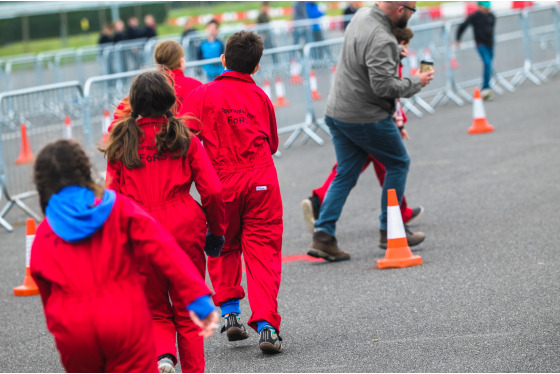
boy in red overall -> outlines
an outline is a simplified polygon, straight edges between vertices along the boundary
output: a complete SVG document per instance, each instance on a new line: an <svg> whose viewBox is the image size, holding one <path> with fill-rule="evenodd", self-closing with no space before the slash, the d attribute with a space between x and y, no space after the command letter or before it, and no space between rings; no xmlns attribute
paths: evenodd
<svg viewBox="0 0 560 374"><path fill-rule="evenodd" d="M156 350L150 313L136 265L139 261L149 263L160 271L174 286L178 294L178 308L187 308L196 313L195 320L202 319L203 335L208 337L217 324L218 318L210 299L211 292L187 255L179 249L174 239L147 213L130 199L95 184L91 177L91 163L78 143L68 140L60 140L46 146L38 155L34 168L34 177L42 209L46 216L39 226L33 243L31 261L31 273L39 288L49 331L53 334L66 372L157 372Z"/></svg>
<svg viewBox="0 0 560 374"><path fill-rule="evenodd" d="M133 80L128 98L132 112L112 125L109 142L105 151L108 160L106 186L133 199L143 207L171 233L183 251L189 255L201 277L205 276L206 262L204 251L211 256L219 255L225 231L224 208L221 184L199 139L191 134L181 119L174 116L170 111L176 102L176 97L166 75L158 71L149 71L141 74ZM177 335L181 367L184 372L203 372L205 366L203 341L198 334L196 327L184 310L176 306L177 292L168 281L157 272L148 272L146 290L153 317L159 369L166 372L173 371L176 364L176 339ZM201 198L202 208L190 194L193 181Z"/></svg>
<svg viewBox="0 0 560 374"><path fill-rule="evenodd" d="M241 285L242 273L241 253L245 261L249 302L252 312L248 324L260 334L259 347L265 354L282 352L281 339L278 335L281 320L278 310L277 297L281 279L281 252L283 225L281 196L275 167L272 158L278 147L277 129L274 109L268 97L255 83L251 76L259 69L263 48L262 39L253 33L241 31L229 37L222 58L222 64L227 70L213 81L194 90L184 103L182 112L199 118L201 122L190 121L188 126L200 132L200 137L223 186L227 226L224 245L220 257L208 259L209 274L215 291L214 302L221 307L222 315L226 321L222 332L226 331L230 341L248 338L248 333L239 320L239 301L246 295Z"/></svg>

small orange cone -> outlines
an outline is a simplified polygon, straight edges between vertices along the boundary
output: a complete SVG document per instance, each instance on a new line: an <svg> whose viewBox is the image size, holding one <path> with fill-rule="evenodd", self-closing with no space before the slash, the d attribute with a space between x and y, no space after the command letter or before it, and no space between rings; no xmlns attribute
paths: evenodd
<svg viewBox="0 0 560 374"><path fill-rule="evenodd" d="M290 62L291 84L299 84L303 83L303 79L301 76L301 69L302 71L301 64L295 59L291 59Z"/></svg>
<svg viewBox="0 0 560 374"><path fill-rule="evenodd" d="M480 91L479 89L475 89L474 93L473 108L473 123L467 132L470 134L477 134L482 133L491 132L495 129L487 121L483 104Z"/></svg>
<svg viewBox="0 0 560 374"><path fill-rule="evenodd" d="M277 98L277 106L280 107L288 106L289 102L285 99L285 88L283 83L280 77L277 77L275 83L275 90Z"/></svg>
<svg viewBox="0 0 560 374"><path fill-rule="evenodd" d="M103 145L107 144L109 137L109 127L111 122L109 110L105 110L104 112L104 116L102 124L102 143Z"/></svg>
<svg viewBox="0 0 560 374"><path fill-rule="evenodd" d="M315 73L313 70L311 70L310 75L310 84L312 95L312 99L318 101L316 100L321 100L322 97L318 91L316 78Z"/></svg>
<svg viewBox="0 0 560 374"><path fill-rule="evenodd" d="M272 94L270 82L269 80L264 80L263 82L263 86L262 88L265 93L272 102ZM273 107L276 108L276 103L273 102Z"/></svg>
<svg viewBox="0 0 560 374"><path fill-rule="evenodd" d="M406 238L406 234L395 189L389 189L388 194L387 223L388 224L387 239L387 248L385 258L377 260L377 264L380 269L393 268L404 268L423 264L422 258L417 255L413 255L411 251Z"/></svg>
<svg viewBox="0 0 560 374"><path fill-rule="evenodd" d="M419 71L418 60L416 52L412 50L410 50L409 53L409 60L410 68L409 72L410 76L412 76L416 74Z"/></svg>
<svg viewBox="0 0 560 374"><path fill-rule="evenodd" d="M35 220L31 218L27 219L26 250L26 272L24 280L22 285L13 289L15 296L31 296L39 294L39 290L35 282L31 276L30 269L30 264L31 248L35 237L36 229Z"/></svg>
<svg viewBox="0 0 560 374"><path fill-rule="evenodd" d="M71 121L69 116L66 116L65 119L64 134L64 138L68 139L72 139L72 132Z"/></svg>
<svg viewBox="0 0 560 374"><path fill-rule="evenodd" d="M17 165L29 163L33 163L34 157L32 153L31 148L27 135L26 130L26 125L21 123L20 129L21 131L22 143L19 156L15 161L16 166Z"/></svg>
<svg viewBox="0 0 560 374"><path fill-rule="evenodd" d="M336 73L337 68L336 65L333 65L331 69L331 79L330 84L331 82L331 88L334 84Z"/></svg>

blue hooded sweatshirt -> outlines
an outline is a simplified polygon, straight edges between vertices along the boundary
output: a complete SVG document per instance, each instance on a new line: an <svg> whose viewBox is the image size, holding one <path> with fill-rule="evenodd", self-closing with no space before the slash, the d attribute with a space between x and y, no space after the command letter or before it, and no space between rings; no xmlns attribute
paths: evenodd
<svg viewBox="0 0 560 374"><path fill-rule="evenodd" d="M95 196L92 190L85 187L77 186L67 186L51 197L46 208L46 218L54 232L63 239L69 242L77 242L87 238L94 234L105 222L109 216L113 208L116 197L116 192L109 190L105 190L101 201L95 204Z"/></svg>
<svg viewBox="0 0 560 374"><path fill-rule="evenodd" d="M113 208L116 198L116 193L111 190L105 190L102 199L96 204L94 192L87 188L79 186L68 186L52 196L46 208L46 218L54 232L63 239L69 242L77 242L87 238L94 234L107 220ZM215 309L210 296L205 295L198 298L186 307L195 312L200 319L204 319Z"/></svg>

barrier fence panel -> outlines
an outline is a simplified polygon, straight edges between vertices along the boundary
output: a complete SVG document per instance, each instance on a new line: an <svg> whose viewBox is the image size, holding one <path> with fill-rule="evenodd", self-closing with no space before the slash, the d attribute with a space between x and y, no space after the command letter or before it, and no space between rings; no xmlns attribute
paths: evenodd
<svg viewBox="0 0 560 374"><path fill-rule="evenodd" d="M2 156L0 160L0 183L7 202L0 212L0 218L4 217L15 204L35 219L40 220L41 216L22 201L35 195L34 187L32 183L32 167L33 157L48 143L61 138L69 137L83 144L87 142L89 136L88 129L83 126L81 111L81 103L83 96L80 82L76 81L62 83L0 93L0 152ZM7 230L11 229L0 222ZM69 122L64 121L68 115Z"/></svg>
<svg viewBox="0 0 560 374"><path fill-rule="evenodd" d="M88 143L88 152L91 159L94 170L101 177L106 169L106 161L101 153L97 149L98 146L102 145L104 134L107 129L108 125L106 121L111 121L115 110L121 100L129 94L130 86L134 77L143 72L145 70L136 70L134 71L96 77L88 79L84 85L84 98L82 102L82 107L83 121L86 126L91 129L91 142ZM106 110L109 118L105 118Z"/></svg>
<svg viewBox="0 0 560 374"><path fill-rule="evenodd" d="M307 133L319 144L324 144L323 140L309 129L311 122L307 115L310 110L308 101L306 97L307 91L305 73L305 65L301 46L295 45L265 50L260 62L261 68L253 77L256 83L269 97L274 105L279 135L290 134L284 144L284 148L289 148L297 136L302 132Z"/></svg>
<svg viewBox="0 0 560 374"><path fill-rule="evenodd" d="M35 73L33 74L36 62L36 56L31 54L5 59L5 87L6 91L9 91L17 89L25 88L37 85Z"/></svg>
<svg viewBox="0 0 560 374"><path fill-rule="evenodd" d="M547 6L531 9L527 9L524 15L527 22L530 57L531 63L534 67L540 80L546 80L546 76L559 64L556 58L558 53L556 44L557 40L557 25L555 21L556 6Z"/></svg>
<svg viewBox="0 0 560 374"><path fill-rule="evenodd" d="M308 91L306 96L307 104L310 109L307 120L311 120L310 128L316 136L315 132L319 127L328 135L329 131L324 121L327 100L330 89L333 83L336 72L336 68L341 54L344 38L339 38L331 40L306 44L304 50L305 69L304 70L306 87ZM309 139L310 134L307 133L304 142Z"/></svg>

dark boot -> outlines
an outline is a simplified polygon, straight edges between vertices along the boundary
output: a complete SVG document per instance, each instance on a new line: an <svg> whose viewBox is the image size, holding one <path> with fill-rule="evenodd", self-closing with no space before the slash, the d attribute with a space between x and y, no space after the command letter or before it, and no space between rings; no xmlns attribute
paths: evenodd
<svg viewBox="0 0 560 374"><path fill-rule="evenodd" d="M323 259L331 262L349 260L351 255L339 249L336 238L322 231L315 231L313 235L313 240L311 245L311 249L308 251L308 255L314 257Z"/></svg>
<svg viewBox="0 0 560 374"><path fill-rule="evenodd" d="M425 234L422 232L413 232L405 225L406 236L409 247L417 245L423 242L425 238ZM383 249L387 249L387 230L380 230L380 240L379 247Z"/></svg>

